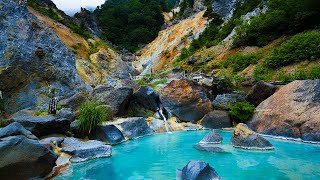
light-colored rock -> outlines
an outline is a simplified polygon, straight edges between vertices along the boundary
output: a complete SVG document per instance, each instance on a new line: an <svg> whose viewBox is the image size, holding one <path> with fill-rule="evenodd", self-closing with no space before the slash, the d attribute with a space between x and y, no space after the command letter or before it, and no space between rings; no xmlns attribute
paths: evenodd
<svg viewBox="0 0 320 180"><path fill-rule="evenodd" d="M61 151L66 153L72 155L71 162L81 162L86 161L92 159L104 157L110 157L112 154L112 147L108 145L106 145L102 142L93 140L87 141L81 141L75 138L65 138L63 142L61 144L62 148Z"/></svg>
<svg viewBox="0 0 320 180"><path fill-rule="evenodd" d="M244 96L243 96L239 94L221 94L223 95L219 95L214 99L213 104L214 108L217 109L223 110L227 110L229 105L239 102L243 102L246 101Z"/></svg>
<svg viewBox="0 0 320 180"><path fill-rule="evenodd" d="M18 122L14 122L3 128L0 128L0 138L8 137L9 136L13 136L22 135L30 139L36 139L38 138L31 133L31 132L26 129L20 124Z"/></svg>
<svg viewBox="0 0 320 180"><path fill-rule="evenodd" d="M259 105L256 109L256 111L252 119L249 123L249 127L256 131L256 132L271 135L306 139L308 141L320 141L318 134L320 131L320 80L306 80L304 81L295 81L283 87L270 97Z"/></svg>

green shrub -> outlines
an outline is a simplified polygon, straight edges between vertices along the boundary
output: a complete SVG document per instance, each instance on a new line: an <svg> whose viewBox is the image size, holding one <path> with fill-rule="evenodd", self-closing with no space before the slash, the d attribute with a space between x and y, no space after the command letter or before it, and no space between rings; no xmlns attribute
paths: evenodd
<svg viewBox="0 0 320 180"><path fill-rule="evenodd" d="M256 66L254 70L253 77L254 79L258 81L262 80L267 81L272 79L272 73L274 71L260 64Z"/></svg>
<svg viewBox="0 0 320 180"><path fill-rule="evenodd" d="M226 68L230 67L232 68L234 72L239 72L243 70L251 64L256 64L258 56L255 54L237 54L229 57L224 61L222 62L222 66Z"/></svg>
<svg viewBox="0 0 320 180"><path fill-rule="evenodd" d="M94 131L97 126L103 122L104 122L111 119L112 118L112 114L111 109L104 106L100 106L97 102L87 102L81 106L79 116L77 122L78 130L82 133L87 135Z"/></svg>
<svg viewBox="0 0 320 180"><path fill-rule="evenodd" d="M269 0L267 3L268 9L266 13L259 16L253 18L251 22L243 25L240 32L234 42L234 46L262 46L266 45L270 42L284 35L295 34L306 30L315 28L320 25L320 0Z"/></svg>
<svg viewBox="0 0 320 180"><path fill-rule="evenodd" d="M312 32L308 32L301 34L296 35L291 38L283 43L279 48L275 48L269 57L265 60L265 65L272 68L276 68L295 63L307 60L316 60L320 59L320 32L318 31L314 31Z"/></svg>
<svg viewBox="0 0 320 180"><path fill-rule="evenodd" d="M160 79L162 80L153 81L155 82L151 83L151 86L154 90L158 84L162 84L167 82L167 80L165 79Z"/></svg>
<svg viewBox="0 0 320 180"><path fill-rule="evenodd" d="M320 79L320 66L315 66L317 67L312 67L311 69L307 70L299 70L293 73L286 74L284 73L280 73L277 78L279 80L285 82L297 80L316 79Z"/></svg>
<svg viewBox="0 0 320 180"><path fill-rule="evenodd" d="M229 108L229 114L232 120L237 123L245 123L250 120L253 114L255 109L254 105L251 104L247 102L240 102L233 104L229 105L228 110Z"/></svg>

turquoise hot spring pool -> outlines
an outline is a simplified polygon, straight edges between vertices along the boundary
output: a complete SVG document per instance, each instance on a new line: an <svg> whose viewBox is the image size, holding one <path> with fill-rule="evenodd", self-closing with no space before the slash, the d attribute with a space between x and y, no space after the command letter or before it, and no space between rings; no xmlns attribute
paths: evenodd
<svg viewBox="0 0 320 180"><path fill-rule="evenodd" d="M157 134L124 143L113 147L113 156L109 158L97 159L82 163L74 164L65 172L57 178L57 180L70 179L79 180L77 179L118 180L127 179L132 180L153 179L166 180L175 179L175 173L177 168L181 168L187 164L189 160L202 160L208 162L218 173L224 180L246 180L250 179L259 180L271 180L275 179L280 180L291 179L296 180L305 179L320 180L320 145L306 144L297 142L278 140L267 138L275 147L275 151L260 152L235 149L230 145L231 132L219 131L224 140L220 146L227 152L223 153L213 153L200 151L192 147L201 140L209 131L189 131L187 132L180 132Z"/></svg>

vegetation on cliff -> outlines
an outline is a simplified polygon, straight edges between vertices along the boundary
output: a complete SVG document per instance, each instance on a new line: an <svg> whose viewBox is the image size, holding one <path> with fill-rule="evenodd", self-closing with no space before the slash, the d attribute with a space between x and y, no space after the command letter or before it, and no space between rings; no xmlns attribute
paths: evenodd
<svg viewBox="0 0 320 180"><path fill-rule="evenodd" d="M161 27L164 23L164 18L162 14L163 11L167 11L171 9L175 1L171 0L109 0L93 13L98 19L101 25L105 35L111 42L123 48L125 48L131 51L135 51L139 49L139 46L144 45L150 42L155 39L161 29Z"/></svg>

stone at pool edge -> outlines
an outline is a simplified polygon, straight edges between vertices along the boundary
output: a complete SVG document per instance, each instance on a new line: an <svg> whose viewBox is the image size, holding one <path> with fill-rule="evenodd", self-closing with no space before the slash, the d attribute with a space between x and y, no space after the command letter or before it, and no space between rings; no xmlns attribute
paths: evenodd
<svg viewBox="0 0 320 180"><path fill-rule="evenodd" d="M202 161L193 160L189 161L187 165L181 169L177 169L176 172L176 179L179 180L200 180L198 179L205 180L222 180L222 179L212 167L207 163L203 161Z"/></svg>
<svg viewBox="0 0 320 180"><path fill-rule="evenodd" d="M267 140L263 137L253 131L248 128L248 126L242 123L239 123L234 129L233 135L231 139L231 144L234 146L232 147L250 150L274 150L274 148L272 144Z"/></svg>
<svg viewBox="0 0 320 180"><path fill-rule="evenodd" d="M79 140L75 138L64 138L63 142L61 144L62 148L61 151L66 153L72 155L71 162L82 162L93 159L97 158L106 157L110 157L112 154L112 148L110 145L106 145L102 142L93 140L86 141L84 142Z"/></svg>
<svg viewBox="0 0 320 180"><path fill-rule="evenodd" d="M125 138L121 131L115 126L113 125L107 125L103 126L98 126L95 131L89 138L92 139L101 141L111 145L115 145L121 143L125 141Z"/></svg>
<svg viewBox="0 0 320 180"><path fill-rule="evenodd" d="M43 178L50 173L55 164L57 157L54 153L45 147L41 145L38 141L33 139L29 139L21 134L17 136L11 136L0 139L0 155L1 159L0 164L0 175L1 179L39 179Z"/></svg>
<svg viewBox="0 0 320 180"><path fill-rule="evenodd" d="M121 118L116 120L112 122L109 122L106 124L103 125L115 125L123 134L127 139L136 139L145 136L153 134L153 130L149 128L145 118L143 117L133 117L129 118Z"/></svg>

